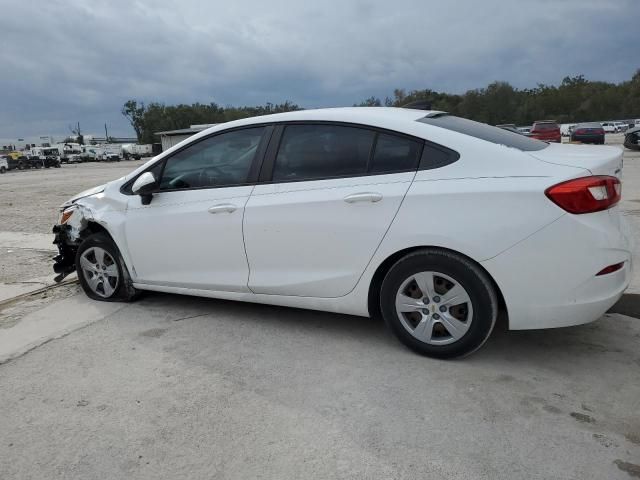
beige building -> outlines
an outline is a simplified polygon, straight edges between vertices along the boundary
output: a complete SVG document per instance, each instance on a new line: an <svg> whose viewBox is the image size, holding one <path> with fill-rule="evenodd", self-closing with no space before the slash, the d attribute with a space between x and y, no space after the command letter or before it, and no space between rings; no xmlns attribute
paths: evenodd
<svg viewBox="0 0 640 480"><path fill-rule="evenodd" d="M192 125L188 128L175 130L159 132L154 134L160 136L160 139L162 147L162 151L164 151L195 134L215 125L217 124L204 124L200 125Z"/></svg>

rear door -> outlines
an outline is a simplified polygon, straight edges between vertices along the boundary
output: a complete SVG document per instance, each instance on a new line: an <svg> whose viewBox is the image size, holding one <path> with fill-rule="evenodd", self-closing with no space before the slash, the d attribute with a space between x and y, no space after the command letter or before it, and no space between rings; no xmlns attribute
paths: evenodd
<svg viewBox="0 0 640 480"><path fill-rule="evenodd" d="M250 270L249 287L254 293L316 297L342 297L352 290L378 247L398 210L414 177L424 143L413 138L346 124L304 123L279 126L274 134L261 174L262 183L255 187L245 208L244 235Z"/></svg>

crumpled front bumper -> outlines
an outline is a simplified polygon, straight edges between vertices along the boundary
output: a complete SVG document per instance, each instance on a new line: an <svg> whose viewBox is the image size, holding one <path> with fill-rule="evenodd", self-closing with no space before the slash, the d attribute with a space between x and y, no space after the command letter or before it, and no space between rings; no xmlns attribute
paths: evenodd
<svg viewBox="0 0 640 480"><path fill-rule="evenodd" d="M75 271L75 258L78 245L73 242L69 237L69 233L71 230L71 225L55 225L53 228L53 232L55 236L53 243L58 246L58 255L53 258L54 262L53 268L54 272L58 274L54 279L56 282L60 282L67 276Z"/></svg>

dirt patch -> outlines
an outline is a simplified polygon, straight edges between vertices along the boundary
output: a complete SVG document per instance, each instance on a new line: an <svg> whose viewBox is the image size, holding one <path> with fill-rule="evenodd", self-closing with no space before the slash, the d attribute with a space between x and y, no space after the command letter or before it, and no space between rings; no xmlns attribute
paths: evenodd
<svg viewBox="0 0 640 480"><path fill-rule="evenodd" d="M627 473L633 477L640 478L640 465L635 464L627 462L617 459L613 463L621 470Z"/></svg>
<svg viewBox="0 0 640 480"><path fill-rule="evenodd" d="M578 421L582 423L595 423L596 421L594 418L588 415L582 413L576 412L571 412L570 415L572 417Z"/></svg>
<svg viewBox="0 0 640 480"><path fill-rule="evenodd" d="M75 295L80 292L80 286L75 283L61 285L48 289L40 293L24 297L0 307L0 329L10 328L17 324L22 318L28 314L43 308L55 301Z"/></svg>
<svg viewBox="0 0 640 480"><path fill-rule="evenodd" d="M167 332L167 329L159 328L153 328L155 329L150 329L142 332L141 331L140 336L150 337L153 338L157 338L163 335Z"/></svg>
<svg viewBox="0 0 640 480"><path fill-rule="evenodd" d="M49 276L53 276L52 259L56 252L50 251L31 250L12 248L0 248L0 254L2 257L2 262L0 265L0 283L20 283L29 279Z"/></svg>
<svg viewBox="0 0 640 480"><path fill-rule="evenodd" d="M625 434L625 438L632 443L637 444L635 445L640 445L640 434L634 433L627 433L629 434Z"/></svg>
<svg viewBox="0 0 640 480"><path fill-rule="evenodd" d="M612 440L606 436L602 434L593 434L593 438L599 443L606 448L611 448L609 447L613 446L617 447L618 445Z"/></svg>

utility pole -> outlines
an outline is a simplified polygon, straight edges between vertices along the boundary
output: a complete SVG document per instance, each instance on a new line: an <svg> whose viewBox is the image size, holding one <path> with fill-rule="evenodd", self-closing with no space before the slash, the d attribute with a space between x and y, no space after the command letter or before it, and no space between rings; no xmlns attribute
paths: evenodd
<svg viewBox="0 0 640 480"><path fill-rule="evenodd" d="M109 143L109 139L107 127L107 126L106 122L104 125L105 131L105 139L106 143Z"/></svg>

